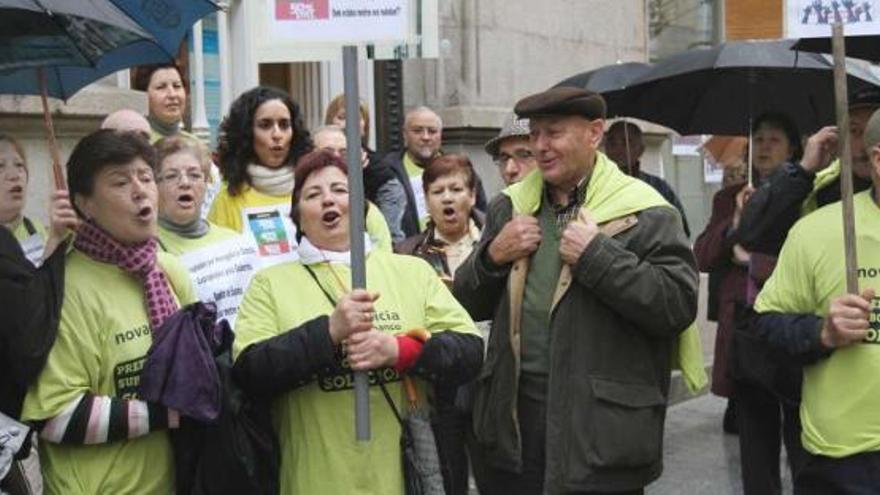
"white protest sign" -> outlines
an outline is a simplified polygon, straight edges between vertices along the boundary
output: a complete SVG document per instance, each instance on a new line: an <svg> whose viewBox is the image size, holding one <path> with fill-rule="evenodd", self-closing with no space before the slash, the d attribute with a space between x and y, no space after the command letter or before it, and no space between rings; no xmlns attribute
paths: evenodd
<svg viewBox="0 0 880 495"><path fill-rule="evenodd" d="M876 0L785 0L786 38L802 38L825 37L831 36L831 24L838 22L843 24L846 36L855 35L861 35L880 34L880 12L877 7L880 1Z"/></svg>
<svg viewBox="0 0 880 495"><path fill-rule="evenodd" d="M237 237L183 254L178 258L188 270L200 300L217 304L217 319L226 319L233 328L237 311L245 291L257 269L257 247L245 238Z"/></svg>
<svg viewBox="0 0 880 495"><path fill-rule="evenodd" d="M406 40L409 35L409 25L408 0L272 0L269 25L273 36L287 40L310 43L317 42L350 43Z"/></svg>

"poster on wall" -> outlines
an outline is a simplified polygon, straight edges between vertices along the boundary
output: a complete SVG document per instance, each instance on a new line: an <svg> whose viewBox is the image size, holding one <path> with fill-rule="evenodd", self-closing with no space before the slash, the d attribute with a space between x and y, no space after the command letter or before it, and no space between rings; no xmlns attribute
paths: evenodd
<svg viewBox="0 0 880 495"><path fill-rule="evenodd" d="M287 40L307 43L338 42L342 41L350 43L406 40L409 34L409 25L408 0L273 0L271 4L270 27L274 36Z"/></svg>
<svg viewBox="0 0 880 495"><path fill-rule="evenodd" d="M843 24L846 35L861 35L880 34L880 12L878 8L880 0L785 0L786 12L786 38L801 38L828 37L831 33L831 25L838 22Z"/></svg>

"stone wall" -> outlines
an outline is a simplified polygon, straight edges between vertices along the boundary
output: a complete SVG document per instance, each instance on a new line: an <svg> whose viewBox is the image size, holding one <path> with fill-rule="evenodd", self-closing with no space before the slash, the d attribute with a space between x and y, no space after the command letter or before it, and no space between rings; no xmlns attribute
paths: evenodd
<svg viewBox="0 0 880 495"><path fill-rule="evenodd" d="M540 2L525 0L441 0L439 4L440 24L440 59L408 60L403 63L406 106L427 105L438 110L444 121L444 146L447 151L463 151L469 155L483 178L490 195L500 187L500 179L482 145L488 137L494 134L516 101L526 95L543 90L572 75L619 61L643 61L647 59L647 22L645 0L617 0L613 2L600 0L547 0Z"/></svg>

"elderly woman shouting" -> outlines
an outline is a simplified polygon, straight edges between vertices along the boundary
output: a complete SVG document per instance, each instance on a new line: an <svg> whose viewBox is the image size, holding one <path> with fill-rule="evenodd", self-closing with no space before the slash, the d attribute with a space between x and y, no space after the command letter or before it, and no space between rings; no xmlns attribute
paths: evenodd
<svg viewBox="0 0 880 495"><path fill-rule="evenodd" d="M152 341L152 332L182 304L192 303L195 297L185 270L170 256L157 251L156 236L157 192L153 174L155 152L145 140L134 135L104 130L89 135L77 144L67 164L70 192L82 220L65 263L64 297L58 334L43 371L28 392L21 417L38 425L45 491L50 494L166 494L173 491L175 476L170 442L166 430L177 426L179 414L158 404L144 402L137 397L141 370Z"/></svg>
<svg viewBox="0 0 880 495"><path fill-rule="evenodd" d="M373 439L366 445L354 444L352 370L370 371L371 383L386 382L399 407L402 402L401 374L412 376L421 397L436 386L454 386L474 378L482 361L482 342L471 319L428 265L421 260L375 249L367 237L367 290L351 290L346 282L350 279L350 251L348 185L345 164L331 153L319 151L308 154L297 164L291 215L302 237L298 249L299 261L270 267L256 274L240 308L237 325L235 378L249 393L274 399L274 415L282 452L281 493L358 493L403 495L404 482L399 441L401 429L392 411L376 386L370 392Z"/></svg>

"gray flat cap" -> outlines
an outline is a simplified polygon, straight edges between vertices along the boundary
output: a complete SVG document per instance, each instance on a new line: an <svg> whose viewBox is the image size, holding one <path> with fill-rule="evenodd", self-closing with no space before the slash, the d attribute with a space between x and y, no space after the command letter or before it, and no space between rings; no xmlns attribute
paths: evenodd
<svg viewBox="0 0 880 495"><path fill-rule="evenodd" d="M484 148L487 153L494 157L497 155L500 144L504 139L511 137L528 137L530 134L529 119L517 119L515 114L511 113L506 117L501 130L497 136L491 139L485 144Z"/></svg>

